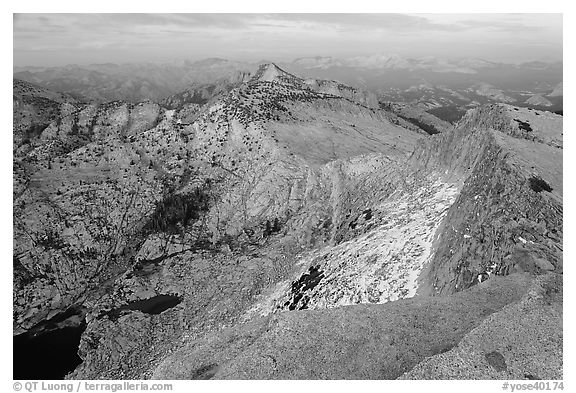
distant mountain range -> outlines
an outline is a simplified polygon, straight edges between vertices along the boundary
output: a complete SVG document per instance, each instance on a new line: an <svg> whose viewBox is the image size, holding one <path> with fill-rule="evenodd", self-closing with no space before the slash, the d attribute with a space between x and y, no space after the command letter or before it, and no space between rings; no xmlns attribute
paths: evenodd
<svg viewBox="0 0 576 393"><path fill-rule="evenodd" d="M340 67L345 67L369 69L373 70L392 69L424 70L428 70L436 72L453 72L473 74L477 73L479 68L489 68L496 67L500 64L479 59L443 59L430 56L415 58L408 58L402 57L396 54L380 55L360 56L341 59L330 57L308 57L295 59L293 64L307 68L317 68L326 69Z"/></svg>
<svg viewBox="0 0 576 393"><path fill-rule="evenodd" d="M555 97L550 103L538 99L538 104L542 106L560 106L562 75L562 62L532 62L515 65L468 58L450 59L430 57L407 58L392 54L363 56L340 59L332 57L311 57L299 58L291 62L276 62L279 66L289 72L303 77L330 80L371 91L380 95L382 100L408 102L415 99L413 92L421 85L453 90L461 94L468 89L485 86L499 91L487 94L477 94L499 102L514 102L519 105L532 105L528 101L534 94ZM249 74L257 70L261 62L249 63L216 58L212 58L193 62L186 61L163 64L95 64L86 66L70 65L59 67L14 67L14 78L34 83L53 90L70 94L80 99L101 101L122 100L137 102L146 99L160 101L195 85L219 82L240 82ZM466 101L474 107L476 99L469 97ZM441 101L434 106L442 106ZM452 105L459 105L455 100Z"/></svg>
<svg viewBox="0 0 576 393"><path fill-rule="evenodd" d="M463 114L465 110L485 103L512 103L519 106L551 111L561 111L563 106L562 77L562 62L532 62L520 64L509 64L492 62L479 59L444 59L432 57L404 58L397 55L375 55L342 59L323 57L300 58L289 64L283 64L284 68L291 72L315 78L334 79L346 84L363 88L376 93L380 102L406 103L419 106L426 110L435 110L441 113L447 113L446 121L456 117L455 113Z"/></svg>
<svg viewBox="0 0 576 393"><path fill-rule="evenodd" d="M102 102L114 100L122 100L137 102L147 99L157 101L182 91L193 84L214 82L218 80L240 78L243 72L253 72L258 66L243 63L219 59L207 59L193 63L187 62L164 64L94 64L86 66L70 65L62 67L18 67L14 69L14 78L37 84L52 90L69 93L77 98Z"/></svg>

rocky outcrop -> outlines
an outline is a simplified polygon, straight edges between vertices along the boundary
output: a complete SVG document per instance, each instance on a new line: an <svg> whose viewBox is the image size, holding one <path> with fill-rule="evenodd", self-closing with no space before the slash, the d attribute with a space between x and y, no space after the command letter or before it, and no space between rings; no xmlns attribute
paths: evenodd
<svg viewBox="0 0 576 393"><path fill-rule="evenodd" d="M553 103L540 94L533 94L535 95L530 96L525 102L530 105L537 106L548 107L553 105Z"/></svg>
<svg viewBox="0 0 576 393"><path fill-rule="evenodd" d="M563 379L563 370L562 275L552 273L539 277L519 302L510 304L500 311L493 314L464 336L457 346L446 352L429 357L421 362L411 370L400 377L400 379L463 379L554 380Z"/></svg>
<svg viewBox="0 0 576 393"><path fill-rule="evenodd" d="M370 108L378 108L378 99L374 93L348 86L336 81L316 79L302 79L283 70L276 65L272 63L261 65L251 79L252 81L269 82L278 82L295 87L299 89L308 89L315 92L328 94L333 96L342 97L361 104Z"/></svg>
<svg viewBox="0 0 576 393"><path fill-rule="evenodd" d="M553 119L545 130L543 124L529 132L520 129L513 116L519 116L520 111L508 106L495 105L469 113L452 134L443 135L430 141L431 145L447 147L429 150L444 153L435 155L425 154L412 156L413 161L429 167L439 166L465 174L465 181L458 197L448 213L437 243L437 250L423 279L427 284L422 285L434 293L450 293L476 284L495 274L504 275L514 271L540 272L538 265L548 266L542 270L562 270L562 149L552 142L561 139L561 123L555 122L560 116L549 114ZM467 141L468 149L452 149L454 141Z"/></svg>
<svg viewBox="0 0 576 393"><path fill-rule="evenodd" d="M13 151L16 156L29 150L29 145L32 140L38 137L49 124L58 118L63 114L73 112L78 103L76 99L68 95L54 92L31 83L17 79L13 79Z"/></svg>

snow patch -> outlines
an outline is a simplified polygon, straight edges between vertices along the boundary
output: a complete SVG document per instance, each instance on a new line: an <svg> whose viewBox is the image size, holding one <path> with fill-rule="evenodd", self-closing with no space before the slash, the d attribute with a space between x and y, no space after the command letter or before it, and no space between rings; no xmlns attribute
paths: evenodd
<svg viewBox="0 0 576 393"><path fill-rule="evenodd" d="M302 270L292 281L295 281L313 265L322 271L323 277L315 287L305 291L299 299L306 298L305 309L329 308L360 303L382 303L415 296L418 285L417 280L423 268L433 255L433 243L437 230L457 196L458 190L456 186L437 181L410 194L399 193L392 196L375 209L380 213L380 225L357 237L337 245L313 251L301 257L298 263ZM291 279L278 284L270 295L260 301L247 314L266 315L277 310L287 310L290 303L294 306L294 295L291 286ZM296 309L301 308L303 304L296 300Z"/></svg>

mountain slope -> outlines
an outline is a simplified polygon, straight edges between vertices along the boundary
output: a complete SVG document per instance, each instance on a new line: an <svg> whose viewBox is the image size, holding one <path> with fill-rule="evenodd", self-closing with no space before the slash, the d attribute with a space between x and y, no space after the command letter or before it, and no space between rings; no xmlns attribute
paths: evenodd
<svg viewBox="0 0 576 393"><path fill-rule="evenodd" d="M373 224L386 230L389 237L392 229L378 224L379 210L366 210L348 226L348 238L300 260L293 278L264 294L242 324L190 342L160 363L153 374L154 378L232 378L309 378L391 379L415 367L405 378L521 378L534 376L554 378L562 377L561 342L561 283L562 279L561 186L555 178L543 174L561 174L562 151L555 138L561 138L561 117L507 106L492 106L470 112L455 130L424 140L415 151L403 172L418 171L412 175L421 181L436 172L446 182L454 184L457 197L448 203L446 216L435 214L432 220L441 225L431 230L434 245L424 273L416 275L418 296L408 301L388 301L414 295L409 291L379 299L368 286L359 286L381 273L370 269L378 263L378 255L386 255L386 238L377 238ZM543 335L553 337L554 343L538 345L544 351L551 351L544 360L524 339L520 343L515 333L519 329L537 343ZM468 320L462 309L473 314L476 306L485 313L501 295L511 306ZM550 190L534 189L531 176L542 176L553 184ZM517 315L528 308L530 320L548 320L529 329ZM387 267L384 274L387 290L399 281ZM406 273L401 254L389 259L392 265ZM539 121L541 116L551 116L529 132L523 124ZM525 161L527 148L540 149L529 162ZM355 233L359 225L366 234L367 241ZM513 296L509 292L516 285L523 288ZM503 340L492 340L495 334L504 336ZM375 302L383 305L356 305ZM516 343L512 350L506 343ZM396 231L401 223L393 222Z"/></svg>
<svg viewBox="0 0 576 393"><path fill-rule="evenodd" d="M379 305L361 305L324 310L287 312L249 322L206 337L176 352L160 364L153 375L153 379L395 379L427 357L450 350L475 326L500 314L506 305L519 303L530 297L527 292L534 287L542 294L543 288L531 284L527 276L514 275L489 281L473 289L445 298L417 298ZM547 374L541 374L542 367L523 368L523 371L554 378L562 376L556 368ZM457 377L468 378L470 374L462 373ZM497 373L496 378L511 375ZM516 326L520 323L516 320L509 323Z"/></svg>
<svg viewBox="0 0 576 393"><path fill-rule="evenodd" d="M404 127L392 113L371 107L361 91L325 81L304 80L271 64L262 66L253 77L201 106L190 124L182 121L189 108L166 109L152 103L90 105L52 125L39 135L32 149L19 159L29 178L15 196L15 331L41 330L42 322L81 305L87 324L80 343L81 364L69 378L214 377L337 377L396 378L428 357L453 348L488 316L523 298L537 276L562 274L562 116L503 105L487 106L470 111L456 127L432 136ZM356 348L369 349L372 366L367 368ZM391 329L400 342L381 338L382 328ZM83 135L82 144L62 146L71 136ZM306 366L322 358L332 370ZM162 307L142 307L149 302L156 304L166 298L175 300ZM240 353L244 351L254 360L266 365L254 368ZM262 348L278 354L270 361L260 356ZM284 351L286 344L303 350ZM399 339L408 332L414 340ZM433 344L442 336L442 347Z"/></svg>
<svg viewBox="0 0 576 393"><path fill-rule="evenodd" d="M561 145L562 131L561 116L502 105L490 106L471 112L462 120L457 129L473 149L458 157L454 156L455 147L451 144L454 134L445 134L432 141L436 147L428 152L441 151L441 155L417 154L411 159L427 166L439 164L457 173L469 173L458 198L447 214L445 228L438 241L438 249L430 265L428 282L437 292L448 293L471 286L493 274L505 274L515 270L538 271L538 261L548 261L543 266L562 271L562 150ZM535 128L526 131L531 121Z"/></svg>
<svg viewBox="0 0 576 393"><path fill-rule="evenodd" d="M205 228L191 228L189 233L179 235L197 238L193 243L207 241L216 248L223 239L261 235L265 221L279 219L284 222L301 207L297 196L289 193L303 193L301 179L311 176L313 166L338 158L385 149L401 158L409 152L408 146L419 138L418 134L403 130L386 121L384 116L343 98L303 88L269 82L252 81L235 89L203 111L192 125L182 125L175 110L166 110L153 103L130 104L122 102L87 105L49 125L17 162L16 168L23 168L15 190L15 265L21 274L16 282L16 326L23 330L61 308L82 299L87 281L95 285L134 263L134 254L148 237L172 237L163 225L152 230L148 221L163 202L192 195L196 192L211 193L210 212L202 213ZM301 141L283 126L287 123L293 124L292 130L314 129L320 140L329 142L328 147L315 146L308 152L301 149ZM360 130L349 133L356 125L342 121L342 109L354 114ZM396 146L385 142L391 135L406 135ZM308 111L294 112L292 105L309 106ZM323 120L313 119L309 114L324 111ZM349 146L351 151L339 148L343 144Z"/></svg>
<svg viewBox="0 0 576 393"><path fill-rule="evenodd" d="M458 345L447 352L428 357L411 370L399 378L404 379L511 379L519 380L550 379L563 378L563 368L562 275L550 274L538 278L528 293L518 302L509 305L498 312L493 314L464 336Z"/></svg>
<svg viewBox="0 0 576 393"><path fill-rule="evenodd" d="M561 136L561 124L553 122L561 118L551 115L550 121L528 132L514 119L523 115L524 122L539 120L543 113L522 113L520 109L507 106L494 106L471 112L456 130L424 141L410 160L418 170L416 178L426 178L432 173L444 173L444 181L456 181L458 196L448 207L448 213L437 229L433 230L434 250L425 270L418 278L418 301L457 303L458 297L451 294L473 286L496 285L499 276L523 271L530 277L554 271L533 285L537 294L558 292L562 273L561 250L561 188L547 191L533 189L530 176L548 173L558 174L562 154L560 147L547 144ZM348 256L341 251L346 242L297 262L299 266L293 279L277 285L275 290L266 293L248 315L246 323L190 344L168 358L157 368L155 376L183 378L332 378L346 376L350 378L395 378L402 374L388 359L389 350L377 350L370 364L381 365L371 373L365 363L351 361L359 342L382 343L376 331L364 330L356 332L351 324L358 319L359 306L340 307L347 304L383 302L372 298L369 287L354 289L356 276L363 282L373 273L361 278L356 270L366 273L368 266L361 263L366 254L371 264L379 263L368 254L384 242L373 235L372 208L369 215L365 212L355 221L373 242L362 242L361 237L354 238L356 226L351 233L349 242L360 242L359 246ZM513 375L547 375L554 378L561 376L561 363L549 364L535 358L524 363L526 368L512 370ZM415 350L400 349L397 356L411 356L412 351L436 351L420 338ZM386 318L388 307L400 307L406 303L387 303L369 319ZM541 319L550 312L537 300L531 315ZM527 146L542 150L528 164L524 160ZM522 346L513 355L517 359L533 356L530 347ZM330 332L344 325L347 339L333 337ZM503 316L486 322L486 328L494 332ZM557 311L552 311L555 319L550 327L559 338ZM287 346L299 348L314 347L312 351L286 352ZM520 319L514 319L507 328L509 332L519 328ZM416 356L404 366L408 369L425 358ZM553 345L549 347L558 361L560 348ZM423 323L422 331L428 332L437 325ZM427 300L428 288L434 294L443 297ZM505 187L494 191L490 185L499 182ZM276 314L277 310L312 309L308 311L292 311ZM228 345L230 335L238 340L234 347ZM475 374L465 373L452 376L467 378ZM243 342L244 334L256 338ZM491 347L481 335L482 346ZM542 333L532 331L526 333L537 337ZM422 312L416 309L409 312L419 316ZM522 302L532 302L532 293ZM394 266L400 266L398 259L392 258ZM353 275L339 280L347 271ZM489 373L490 378L506 375ZM341 324L332 324L335 319L342 320ZM314 329L307 331L309 320ZM513 341L514 333L505 333ZM267 327L263 330L257 327L262 323ZM333 347L326 354L322 348ZM412 295L400 292L399 297ZM324 317L330 326L323 326ZM478 205L474 210L464 207ZM331 311L318 311L327 307ZM338 370L336 375L329 370Z"/></svg>
<svg viewBox="0 0 576 393"><path fill-rule="evenodd" d="M13 79L13 118L14 128L13 132L14 144L15 149L26 143L32 138L41 133L44 128L58 117L61 112L73 111L77 102L74 98L68 95L55 92L48 90L36 85L17 79Z"/></svg>

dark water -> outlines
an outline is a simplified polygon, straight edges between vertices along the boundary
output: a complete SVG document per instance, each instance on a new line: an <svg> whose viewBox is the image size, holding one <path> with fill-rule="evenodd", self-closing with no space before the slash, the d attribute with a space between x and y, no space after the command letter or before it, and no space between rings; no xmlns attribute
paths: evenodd
<svg viewBox="0 0 576 393"><path fill-rule="evenodd" d="M31 333L26 333L19 335L13 337L14 352L13 353L13 379L21 379L44 380L48 379L53 380L64 379L64 376L75 369L82 361L77 353L82 333L86 326L83 324L75 327L65 327L41 333L35 336Z"/></svg>
<svg viewBox="0 0 576 393"><path fill-rule="evenodd" d="M19 380L61 380L83 362L77 353L82 333L86 326L84 320L85 310L70 309L49 320L45 321L34 327L28 332L13 337L14 350L13 355L13 378ZM139 300L113 310L108 313L110 319L115 320L126 310L138 310L148 314L158 314L177 305L182 301L179 297L170 295L159 295L149 299Z"/></svg>
<svg viewBox="0 0 576 393"><path fill-rule="evenodd" d="M179 304L182 301L179 297L171 295L159 295L151 298L135 301L111 311L108 314L111 320L116 320L121 315L122 311L129 310L137 310L149 314L159 314Z"/></svg>

